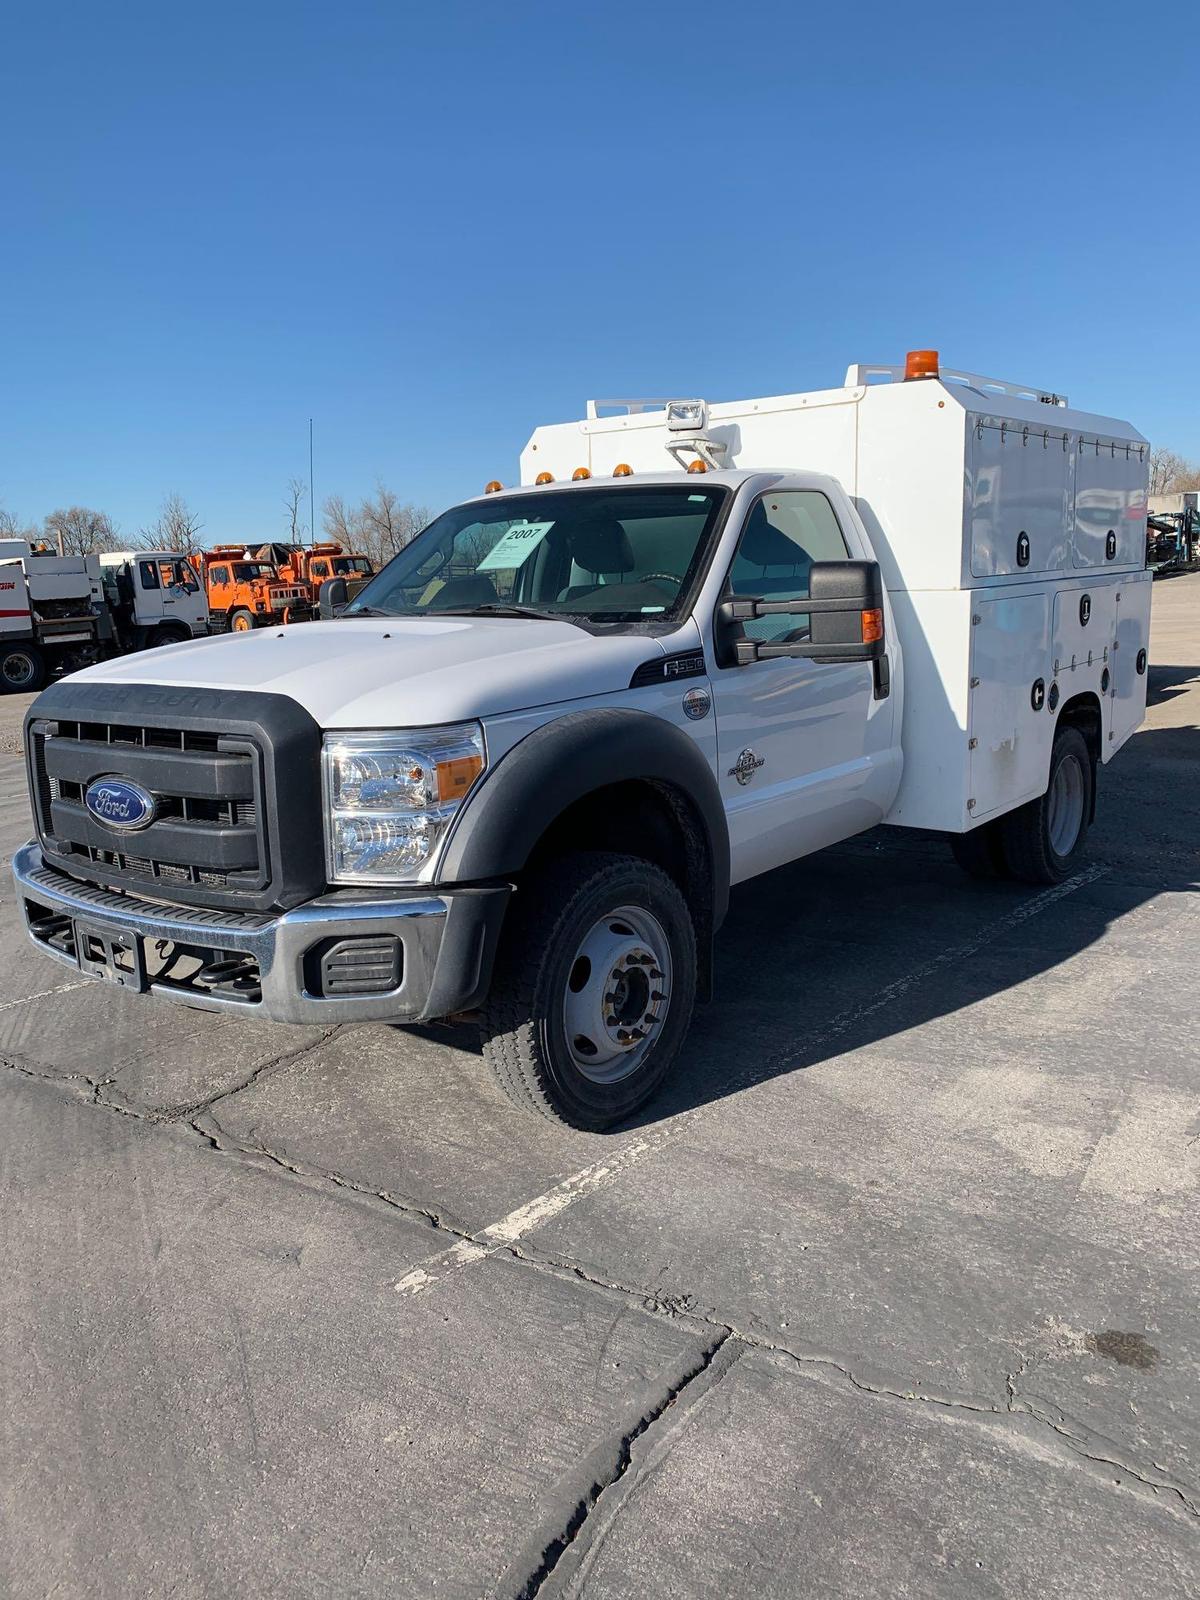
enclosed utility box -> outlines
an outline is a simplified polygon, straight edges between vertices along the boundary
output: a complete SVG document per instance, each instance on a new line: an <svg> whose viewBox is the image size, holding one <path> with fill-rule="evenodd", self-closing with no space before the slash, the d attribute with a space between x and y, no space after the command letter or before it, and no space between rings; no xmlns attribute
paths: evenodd
<svg viewBox="0 0 1200 1600"><path fill-rule="evenodd" d="M1055 726L1064 704L1094 717L1101 759L1106 760L1142 720L1151 588L1145 562L1149 445L1125 422L1072 409L1061 395L954 370L907 382L903 368L851 366L841 388L709 405L693 401L703 422L693 442L669 425L665 401L590 401L584 420L537 428L521 458L522 482L534 482L541 472L568 479L580 466L601 477L622 463L634 471L661 471L671 455L681 463L692 442L722 467L817 471L838 479L854 502L880 561L900 636L905 684L903 723L904 774L890 822L961 832L1042 793Z"/></svg>

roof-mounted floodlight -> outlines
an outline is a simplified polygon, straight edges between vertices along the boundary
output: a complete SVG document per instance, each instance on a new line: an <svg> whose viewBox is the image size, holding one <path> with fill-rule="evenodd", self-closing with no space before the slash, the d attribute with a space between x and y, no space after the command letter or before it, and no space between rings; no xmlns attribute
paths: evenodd
<svg viewBox="0 0 1200 1600"><path fill-rule="evenodd" d="M702 399L669 401L667 405L666 423L669 431L693 434L702 434L707 426L707 403Z"/></svg>

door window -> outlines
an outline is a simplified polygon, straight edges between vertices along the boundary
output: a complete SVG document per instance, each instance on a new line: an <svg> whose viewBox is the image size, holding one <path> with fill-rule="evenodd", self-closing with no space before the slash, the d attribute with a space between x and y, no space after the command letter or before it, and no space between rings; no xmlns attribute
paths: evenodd
<svg viewBox="0 0 1200 1600"><path fill-rule="evenodd" d="M144 590L159 590L159 574L157 564L151 561L141 561L139 567L141 585Z"/></svg>
<svg viewBox="0 0 1200 1600"><path fill-rule="evenodd" d="M228 569L223 566L215 566L210 569L210 580L213 585L222 585L227 584L229 580Z"/></svg>
<svg viewBox="0 0 1200 1600"><path fill-rule="evenodd" d="M730 572L730 584L733 596L778 600L804 599L809 596L809 575L813 562L849 560L849 552L829 499L817 490L791 490L763 495L750 510ZM807 613L756 618L743 624L746 636L761 642L781 643L806 637L810 621Z"/></svg>

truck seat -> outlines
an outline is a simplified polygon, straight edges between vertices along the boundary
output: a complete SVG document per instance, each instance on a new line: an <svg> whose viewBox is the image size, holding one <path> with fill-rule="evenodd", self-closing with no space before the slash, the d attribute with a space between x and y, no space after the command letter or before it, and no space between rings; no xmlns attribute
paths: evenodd
<svg viewBox="0 0 1200 1600"><path fill-rule="evenodd" d="M571 584L557 594L558 601L567 601L600 588L602 578L617 579L636 568L636 560L628 536L620 520L612 515L592 513L569 525L565 531L566 547L574 568L592 575L593 582Z"/></svg>

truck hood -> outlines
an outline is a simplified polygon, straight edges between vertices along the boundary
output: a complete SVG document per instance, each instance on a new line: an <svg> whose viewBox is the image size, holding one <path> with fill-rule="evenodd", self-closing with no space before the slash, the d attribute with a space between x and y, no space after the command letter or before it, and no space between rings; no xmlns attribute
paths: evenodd
<svg viewBox="0 0 1200 1600"><path fill-rule="evenodd" d="M418 726L471 719L622 690L640 664L665 653L658 640L639 636L595 636L567 622L534 619L445 617L441 618L346 618L195 640L101 663L73 675L72 681L259 690L291 697L324 729Z"/></svg>

